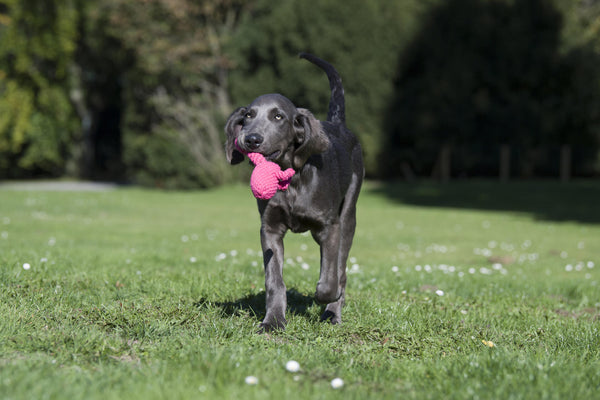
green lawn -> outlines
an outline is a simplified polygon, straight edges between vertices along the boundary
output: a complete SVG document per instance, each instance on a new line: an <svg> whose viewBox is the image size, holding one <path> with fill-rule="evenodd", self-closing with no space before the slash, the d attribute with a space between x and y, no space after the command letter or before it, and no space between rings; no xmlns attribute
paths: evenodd
<svg viewBox="0 0 600 400"><path fill-rule="evenodd" d="M266 399L374 398L587 399L600 397L600 183L579 182L567 185L540 182L499 185L481 181L446 185L367 185L360 197L357 234L351 256L344 323L339 326L318 323L321 307L311 300L318 277L318 249L309 235L287 235L285 275L289 299L288 330L272 335L254 334L265 308L258 214L248 186L238 186L203 192L177 193L131 189L98 192L0 191L0 398L5 399ZM285 366L290 359L299 362L299 372L287 372ZM345 382L341 388L333 389L330 381L339 377ZM246 384L248 376L256 377L257 384Z"/></svg>

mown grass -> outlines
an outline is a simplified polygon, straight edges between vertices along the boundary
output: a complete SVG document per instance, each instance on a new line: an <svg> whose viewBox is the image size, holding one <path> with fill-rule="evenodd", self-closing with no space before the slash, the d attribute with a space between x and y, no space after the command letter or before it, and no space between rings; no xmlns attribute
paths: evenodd
<svg viewBox="0 0 600 400"><path fill-rule="evenodd" d="M598 211L588 193L598 193L598 183L553 184L534 182L503 185L475 182L450 185L367 185L359 202L359 223L351 258L344 322L340 327L317 322L322 308L311 300L318 276L318 249L308 234L287 236L285 277L289 292L289 323L286 332L269 335L254 334L265 308L256 206L247 187L232 187L197 193L173 193L126 189L98 193L74 192L0 191L0 391L2 399L290 398L294 399L377 398L597 398L600 387L600 231ZM287 361L298 360L302 370L292 374L284 368ZM344 387L334 390L329 382L338 376L344 380ZM246 376L256 376L258 385L245 384Z"/></svg>

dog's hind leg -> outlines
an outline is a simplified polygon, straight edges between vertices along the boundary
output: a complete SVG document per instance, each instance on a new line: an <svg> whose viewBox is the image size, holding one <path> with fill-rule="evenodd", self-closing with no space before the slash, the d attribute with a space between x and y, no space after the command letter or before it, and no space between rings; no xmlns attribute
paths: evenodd
<svg viewBox="0 0 600 400"><path fill-rule="evenodd" d="M346 266L355 231L356 223L356 202L359 194L362 181L362 176L354 175L353 180L347 193L345 198L340 217L341 224L340 229L340 244L339 242L337 265L338 271L338 292L341 296L334 302L327 304L326 308L321 317L321 321L329 321L333 324L337 324L341 323L341 314L345 301L345 288L347 279L346 272Z"/></svg>

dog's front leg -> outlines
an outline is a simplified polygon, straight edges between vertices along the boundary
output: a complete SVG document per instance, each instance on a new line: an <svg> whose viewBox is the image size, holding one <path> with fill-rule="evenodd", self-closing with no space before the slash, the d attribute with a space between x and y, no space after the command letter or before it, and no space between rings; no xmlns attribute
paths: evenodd
<svg viewBox="0 0 600 400"><path fill-rule="evenodd" d="M284 252L283 239L283 233L276 231L269 230L266 226L261 227L261 242L263 253L263 257L265 272L266 304L266 315L259 327L259 332L267 332L278 329L284 329L286 324L285 313L287 305L286 290L282 274Z"/></svg>
<svg viewBox="0 0 600 400"><path fill-rule="evenodd" d="M340 224L336 223L327 226L312 235L320 246L321 256L320 278L318 282L315 296L317 301L323 304L327 304L337 301L341 295L339 288L338 251L340 243Z"/></svg>

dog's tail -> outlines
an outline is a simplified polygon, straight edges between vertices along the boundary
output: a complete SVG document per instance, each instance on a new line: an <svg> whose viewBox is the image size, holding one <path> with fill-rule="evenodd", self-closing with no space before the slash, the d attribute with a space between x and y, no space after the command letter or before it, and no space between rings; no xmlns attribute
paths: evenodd
<svg viewBox="0 0 600 400"><path fill-rule="evenodd" d="M330 85L331 92L328 115L327 116L327 120L333 123L345 124L345 108L344 91L341 78L339 74L333 66L327 62L311 54L302 52L298 56L311 62L324 70L327 75Z"/></svg>

